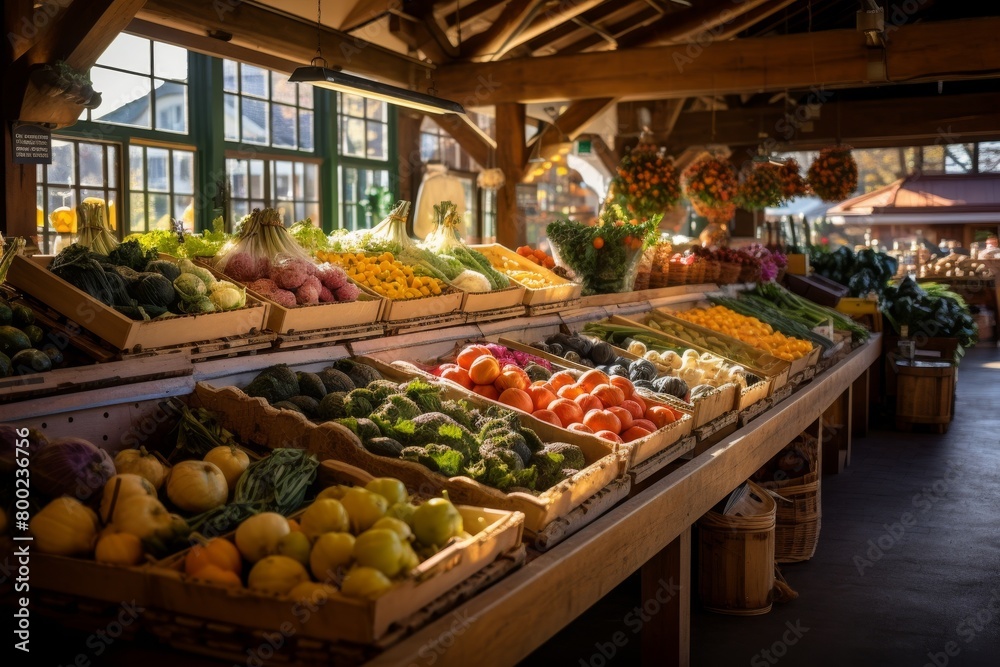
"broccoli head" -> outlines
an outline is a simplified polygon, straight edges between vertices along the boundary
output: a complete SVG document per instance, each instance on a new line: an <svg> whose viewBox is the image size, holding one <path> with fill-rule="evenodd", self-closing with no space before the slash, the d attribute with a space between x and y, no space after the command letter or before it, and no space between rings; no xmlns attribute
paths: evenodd
<svg viewBox="0 0 1000 667"><path fill-rule="evenodd" d="M516 487L534 490L537 482L538 472L535 467L525 468L520 458L511 451L502 448L485 445L479 450L483 457L467 469L468 475L475 480L503 491L507 491Z"/></svg>

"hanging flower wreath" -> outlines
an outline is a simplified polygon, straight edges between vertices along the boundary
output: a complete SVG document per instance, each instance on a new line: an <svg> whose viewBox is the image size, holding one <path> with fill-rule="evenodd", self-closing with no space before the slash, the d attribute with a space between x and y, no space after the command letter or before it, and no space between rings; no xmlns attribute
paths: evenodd
<svg viewBox="0 0 1000 667"><path fill-rule="evenodd" d="M668 209L675 205L680 198L680 184L672 159L655 146L648 143L641 143L624 155L619 164L613 186L620 205L641 220L650 218L655 215L661 215Z"/></svg>
<svg viewBox="0 0 1000 667"><path fill-rule="evenodd" d="M782 187L781 178L777 167L769 163L752 164L739 185L734 200L739 207L751 211L757 211L780 204L782 200Z"/></svg>
<svg viewBox="0 0 1000 667"><path fill-rule="evenodd" d="M716 208L724 204L731 204L738 185L735 173L728 161L713 157L707 157L692 164L685 170L682 179L685 193L694 206L696 201L710 208Z"/></svg>
<svg viewBox="0 0 1000 667"><path fill-rule="evenodd" d="M800 172L800 167L797 161L793 158L788 158L782 166L778 167L779 175L781 179L782 196L784 200L789 200L809 194L810 190L806 181L802 176Z"/></svg>
<svg viewBox="0 0 1000 667"><path fill-rule="evenodd" d="M838 202L848 198L854 193L858 183L858 174L857 165L853 157L849 146L839 145L822 149L819 155L810 166L807 176L808 182L814 193L826 202Z"/></svg>

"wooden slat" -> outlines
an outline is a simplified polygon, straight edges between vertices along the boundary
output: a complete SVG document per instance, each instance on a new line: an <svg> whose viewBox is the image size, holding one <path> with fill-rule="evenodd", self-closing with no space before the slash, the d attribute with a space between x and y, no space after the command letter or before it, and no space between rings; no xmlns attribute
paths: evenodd
<svg viewBox="0 0 1000 667"><path fill-rule="evenodd" d="M302 20L250 3L225 1L214 3L201 0L148 0L137 16L142 19L201 35L209 31L232 34L231 43L271 57L275 56L304 64L309 62L316 54L316 27L313 21ZM431 66L344 32L323 27L321 40L323 55L330 64L361 75L407 85L414 81L421 82ZM245 60L253 64L259 64L252 60Z"/></svg>
<svg viewBox="0 0 1000 667"><path fill-rule="evenodd" d="M499 58L516 47L529 41L603 3L605 0L577 0L573 2L565 2L557 3L551 8L547 8L525 28L512 36L495 55L495 58Z"/></svg>
<svg viewBox="0 0 1000 667"><path fill-rule="evenodd" d="M699 2L689 9L669 14L658 21L631 33L621 41L619 48L632 48L648 44L652 41L676 43L688 41L705 32L709 33L718 26L727 24L742 15L762 5L777 4L781 0L744 0L736 4L730 0L714 0L706 2Z"/></svg>
<svg viewBox="0 0 1000 667"><path fill-rule="evenodd" d="M496 105L496 135L504 139L497 144L496 159L497 167L504 171L506 183L497 193L497 242L510 248L518 247L526 242L526 233L524 222L518 215L517 209L516 186L522 180L527 151L523 140L525 129L525 108L523 104L506 103Z"/></svg>
<svg viewBox="0 0 1000 667"><path fill-rule="evenodd" d="M400 7L402 3L391 0L355 0L354 5L340 23L338 27L342 32L349 32L365 25L389 13L393 7Z"/></svg>
<svg viewBox="0 0 1000 667"><path fill-rule="evenodd" d="M479 103L550 101L611 96L629 99L685 97L729 93L769 91L820 86L829 89L872 85L867 69L868 51L855 30L832 30L819 32L718 42L706 48L690 44L690 53L687 45L621 50L614 52L502 60L497 62L456 64L443 67L434 75L441 95L461 99L480 90ZM1000 31L1000 17L948 21L902 26L889 35L888 70L891 80L951 80L996 75L1000 54L1000 43L991 37ZM977 49L962 48L975 42ZM483 80L495 84L486 89Z"/></svg>
<svg viewBox="0 0 1000 667"><path fill-rule="evenodd" d="M575 139L588 123L603 112L616 101L612 98L593 98L572 102L554 121L532 140L529 149L534 146L536 142L541 142L539 148L541 157L548 158L555 152L556 145L569 139Z"/></svg>
<svg viewBox="0 0 1000 667"><path fill-rule="evenodd" d="M878 358L882 340L876 334L870 343L856 350L842 362L769 413L768 418L755 421L594 522L589 528L538 557L456 611L471 621L467 632L449 635L455 642L438 657L438 665L473 665L488 655L492 664L516 664L688 529L700 516L747 478L817 418L823 405L827 405ZM454 621L448 616L428 626L369 662L370 667L410 664L421 647L435 646ZM539 602L560 600L556 613Z"/></svg>

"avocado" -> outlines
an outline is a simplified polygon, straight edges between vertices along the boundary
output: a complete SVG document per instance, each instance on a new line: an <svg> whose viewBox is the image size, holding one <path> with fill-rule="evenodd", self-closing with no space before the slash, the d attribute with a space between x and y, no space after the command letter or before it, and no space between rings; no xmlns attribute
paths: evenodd
<svg viewBox="0 0 1000 667"><path fill-rule="evenodd" d="M34 311L29 307L22 304L13 306L12 311L13 315L12 322L15 327L22 328L34 324L35 318Z"/></svg>
<svg viewBox="0 0 1000 667"><path fill-rule="evenodd" d="M6 354L0 353L0 378L9 377L12 373L12 368L10 359Z"/></svg>
<svg viewBox="0 0 1000 667"><path fill-rule="evenodd" d="M39 372L44 372L52 370L52 362L49 356L45 353L39 350L32 348L22 350L11 358L11 362L17 374L21 375Z"/></svg>
<svg viewBox="0 0 1000 667"><path fill-rule="evenodd" d="M12 326L0 326L0 352L10 357L21 351L31 347L31 342L27 335L19 329Z"/></svg>
<svg viewBox="0 0 1000 667"><path fill-rule="evenodd" d="M46 345L42 350L51 360L53 365L63 364L64 360L64 356L61 350L53 344Z"/></svg>
<svg viewBox="0 0 1000 667"><path fill-rule="evenodd" d="M7 303L0 303L0 326L6 326L11 324L13 317L13 311Z"/></svg>
<svg viewBox="0 0 1000 667"><path fill-rule="evenodd" d="M31 324L22 328L23 333L27 336L33 347L38 347L42 342L44 335L43 331L39 326Z"/></svg>

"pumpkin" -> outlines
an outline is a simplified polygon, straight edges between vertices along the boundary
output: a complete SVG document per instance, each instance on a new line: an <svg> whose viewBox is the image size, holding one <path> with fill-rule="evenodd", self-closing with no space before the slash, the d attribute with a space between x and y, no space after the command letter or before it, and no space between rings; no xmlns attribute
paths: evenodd
<svg viewBox="0 0 1000 667"><path fill-rule="evenodd" d="M103 487L109 478L115 474L115 467L109 454L88 441L80 438L61 438L51 441L35 454L31 462L32 478L32 485L45 495L55 498L66 495L86 500Z"/></svg>
<svg viewBox="0 0 1000 667"><path fill-rule="evenodd" d="M298 585L309 581L309 575L302 564L290 557L278 555L270 555L257 562L250 571L248 578L248 587L252 590L263 593L277 595L287 594Z"/></svg>
<svg viewBox="0 0 1000 667"><path fill-rule="evenodd" d="M171 502L182 510L193 513L202 513L225 504L228 496L229 488L224 475L218 466L211 462L190 460L180 462L173 467L166 481L167 495Z"/></svg>
<svg viewBox="0 0 1000 667"><path fill-rule="evenodd" d="M128 533L105 534L98 540L95 551L95 560L99 562L122 566L134 566L142 562L144 553L141 541L138 537Z"/></svg>
<svg viewBox="0 0 1000 667"><path fill-rule="evenodd" d="M234 490L237 482L249 465L249 455L238 447L222 445L212 449L204 456L204 461L215 464L222 472L229 490Z"/></svg>
<svg viewBox="0 0 1000 667"><path fill-rule="evenodd" d="M205 566L214 566L223 570L230 571L237 575L242 574L242 557L236 546L228 540L223 538L212 538L201 544L194 545L185 556L184 565L185 572L190 575L197 575Z"/></svg>
<svg viewBox="0 0 1000 667"><path fill-rule="evenodd" d="M163 538L171 535L177 526L173 517L156 497L136 495L115 509L112 524L116 530L133 535L141 539L154 538Z"/></svg>
<svg viewBox="0 0 1000 667"><path fill-rule="evenodd" d="M99 514L103 523L112 523L114 510L123 505L126 499L138 495L143 495L156 497L156 490L151 482L138 474L126 473L113 476L105 485L103 490L99 508Z"/></svg>
<svg viewBox="0 0 1000 667"><path fill-rule="evenodd" d="M157 491L161 488L167 473L166 469L156 456L148 452L143 446L138 449L129 449L119 452L113 460L117 473L129 473L138 475L148 480Z"/></svg>
<svg viewBox="0 0 1000 667"><path fill-rule="evenodd" d="M97 538L99 523L96 513L75 499L64 495L53 500L35 515L30 522L30 530L36 546L40 552L63 556L76 556L87 555L93 551Z"/></svg>
<svg viewBox="0 0 1000 667"><path fill-rule="evenodd" d="M281 539L291 531L287 520L280 514L273 512L264 512L245 519L237 528L235 534L235 542L240 552L247 561L255 563L267 556L277 553Z"/></svg>

